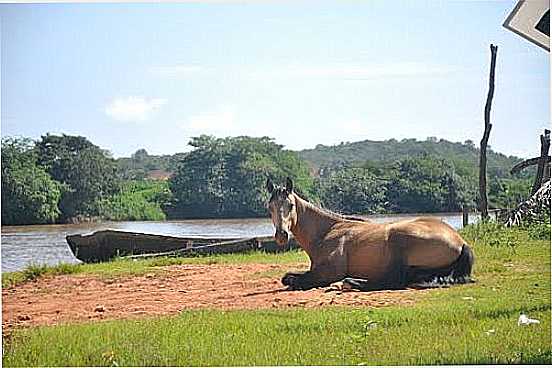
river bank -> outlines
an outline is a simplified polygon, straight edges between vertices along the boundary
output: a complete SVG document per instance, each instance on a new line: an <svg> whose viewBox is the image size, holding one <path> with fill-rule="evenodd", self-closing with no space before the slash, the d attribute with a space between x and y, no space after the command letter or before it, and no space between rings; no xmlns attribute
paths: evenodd
<svg viewBox="0 0 552 368"><path fill-rule="evenodd" d="M40 265L55 265L61 263L75 264L80 263L72 254L65 239L67 235L82 234L108 229L174 236L208 236L241 237L269 236L273 234L273 227L269 218L251 218L247 219L235 219L163 221L108 222L56 225L2 226L1 241L2 272L10 272L20 270L31 264ZM439 218L456 228L460 228L462 224L461 214L453 213L442 213L440 214L413 214L381 215L367 216L371 220L377 222L388 222L422 216L431 216ZM475 222L478 218L476 214L470 214L469 223Z"/></svg>
<svg viewBox="0 0 552 368"><path fill-rule="evenodd" d="M5 330L3 363L7 366L63 365L82 366L122 365L126 366L259 365L459 364L551 363L550 334L550 240L524 229L509 229L493 224L469 226L460 232L472 246L477 258L473 275L477 283L438 289L367 292L344 292L332 287L303 291L286 291L279 280L284 272L308 268L305 252L295 251L278 254L251 253L192 258L164 258L135 261L126 260L73 266L68 275L45 275L3 289L3 325ZM518 326L517 320L521 312L540 320L540 325Z"/></svg>

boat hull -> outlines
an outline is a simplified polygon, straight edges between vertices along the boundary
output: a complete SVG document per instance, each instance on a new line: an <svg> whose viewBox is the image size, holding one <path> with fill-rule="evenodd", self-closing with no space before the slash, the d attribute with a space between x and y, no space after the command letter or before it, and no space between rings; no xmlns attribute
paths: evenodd
<svg viewBox="0 0 552 368"><path fill-rule="evenodd" d="M72 252L77 259L87 263L107 261L114 258L119 257L138 255L149 255L153 254L168 255L172 252L176 255L185 256L190 255L244 252L256 249L271 252L284 251L298 247L293 239L286 247L277 246L272 237L232 238L200 237L179 237L110 230L104 230L86 235L68 235L66 239Z"/></svg>

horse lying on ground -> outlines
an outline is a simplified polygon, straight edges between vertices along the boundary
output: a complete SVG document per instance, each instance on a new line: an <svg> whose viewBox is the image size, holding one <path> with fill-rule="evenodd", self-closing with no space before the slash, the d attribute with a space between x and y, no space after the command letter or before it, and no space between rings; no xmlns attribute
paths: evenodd
<svg viewBox="0 0 552 368"><path fill-rule="evenodd" d="M310 259L311 266L309 271L302 273L287 273L282 279L282 283L293 289L303 290L318 287L324 287L341 280L350 287L364 291L401 288L415 284L421 285L454 284L472 282L470 276L474 260L474 256L472 250L454 229L440 220L432 218L420 218L383 224L372 223L362 218L341 216L319 208L311 204L294 193L292 180L288 178L285 187L275 187L269 178L267 188L271 196L268 206L275 229L275 240L280 245L285 245L289 240L291 232Z"/></svg>

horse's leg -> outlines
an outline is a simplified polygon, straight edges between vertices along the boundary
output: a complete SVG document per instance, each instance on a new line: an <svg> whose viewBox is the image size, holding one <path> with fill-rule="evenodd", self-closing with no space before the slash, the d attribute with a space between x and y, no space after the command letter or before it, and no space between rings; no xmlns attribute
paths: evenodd
<svg viewBox="0 0 552 368"><path fill-rule="evenodd" d="M347 277L342 280L345 288L354 289L362 291L368 291L391 290L402 289L403 287L400 283L387 281L383 282L375 282L370 280L358 278Z"/></svg>
<svg viewBox="0 0 552 368"><path fill-rule="evenodd" d="M385 290L402 289L408 284L409 278L409 268L403 265L402 255L399 248L393 249L393 258L389 266L389 268L385 276L382 280L376 281L359 278L347 277L342 280L343 284L350 288L362 291L370 291Z"/></svg>
<svg viewBox="0 0 552 368"><path fill-rule="evenodd" d="M346 270L347 266L346 257L342 250L338 248L331 253L325 260L324 262L317 262L317 264L313 266L311 270L303 273L287 273L282 279L282 283L295 290L305 290L317 287L329 286L331 283L342 280L346 275Z"/></svg>
<svg viewBox="0 0 552 368"><path fill-rule="evenodd" d="M341 280L344 276L344 272L340 273L328 272L328 270L315 269L299 274L295 274L289 273L284 276L282 280L283 284L288 286L294 290L307 290L312 288L328 286L334 282Z"/></svg>
<svg viewBox="0 0 552 368"><path fill-rule="evenodd" d="M376 283L372 281L365 279L347 277L342 280L345 289L354 289L362 291L374 291L383 289L381 283Z"/></svg>
<svg viewBox="0 0 552 368"><path fill-rule="evenodd" d="M288 272L282 277L281 281L283 285L290 286L293 284L294 280L295 279L306 273L307 272Z"/></svg>
<svg viewBox="0 0 552 368"><path fill-rule="evenodd" d="M391 268L385 278L380 281L375 281L359 278L348 277L344 278L342 282L346 287L363 291L391 290L404 288L407 283L408 278L407 269L400 265L396 265L395 267Z"/></svg>

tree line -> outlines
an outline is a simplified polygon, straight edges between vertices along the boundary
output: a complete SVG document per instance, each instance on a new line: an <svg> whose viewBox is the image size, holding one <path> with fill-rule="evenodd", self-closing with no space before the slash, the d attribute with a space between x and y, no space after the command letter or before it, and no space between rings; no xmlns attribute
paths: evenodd
<svg viewBox="0 0 552 368"><path fill-rule="evenodd" d="M36 142L26 138L2 138L2 224L30 224L83 221L93 219L128 220L157 220L185 218L257 217L266 215L266 202L268 198L264 185L268 176L275 182L283 182L286 177L294 178L296 191L310 201L336 212L362 214L414 212L445 212L458 211L464 206L474 209L477 198L476 168L467 160L455 159L425 151L393 160L367 160L359 162L331 162L315 169L295 151L286 150L268 137L255 138L247 137L218 138L204 135L190 139L189 145L193 148L190 152L171 156L149 156L145 150L139 150L131 158L115 160L108 151L103 150L84 137L64 135L60 136L47 134ZM489 196L494 207L513 207L528 194L530 183L529 178L492 175L490 179ZM145 180L148 164L151 168L160 165L173 173L167 181ZM129 175L128 168L135 167L140 164L139 175Z"/></svg>
<svg viewBox="0 0 552 368"><path fill-rule="evenodd" d="M2 139L2 224L29 224L77 221L84 218L99 216L100 200L117 192L120 183L117 177L115 161L109 154L83 137L66 135L60 136L48 134L35 143L27 138L14 138L10 137Z"/></svg>

